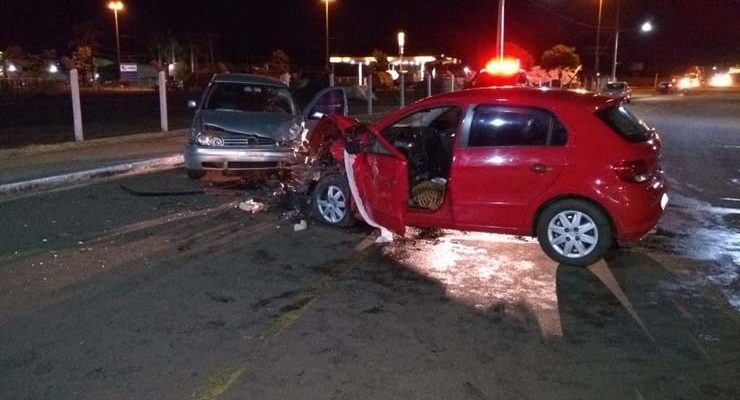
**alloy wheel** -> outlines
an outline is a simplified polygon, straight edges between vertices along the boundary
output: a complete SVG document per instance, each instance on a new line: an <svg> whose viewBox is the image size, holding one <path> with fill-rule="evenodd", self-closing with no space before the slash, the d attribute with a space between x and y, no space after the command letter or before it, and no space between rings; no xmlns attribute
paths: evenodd
<svg viewBox="0 0 740 400"><path fill-rule="evenodd" d="M586 256L593 252L599 240L599 231L597 226L593 219L586 214L582 212L574 210L566 210L555 215L550 221L548 225L547 232L548 240L556 252L564 257L573 258L581 258Z"/></svg>
<svg viewBox="0 0 740 400"><path fill-rule="evenodd" d="M318 210L323 219L331 223L337 223L343 220L347 213L347 204L345 194L338 186L330 185L317 201Z"/></svg>

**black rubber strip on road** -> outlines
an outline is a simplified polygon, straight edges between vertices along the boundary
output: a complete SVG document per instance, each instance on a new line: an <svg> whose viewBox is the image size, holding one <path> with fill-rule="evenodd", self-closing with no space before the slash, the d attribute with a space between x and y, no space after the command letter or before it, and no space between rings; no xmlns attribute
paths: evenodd
<svg viewBox="0 0 740 400"><path fill-rule="evenodd" d="M181 196L188 196L204 194L206 193L205 190L179 191L142 191L133 189L128 187L124 185L119 185L122 190L133 195L141 197L158 197Z"/></svg>

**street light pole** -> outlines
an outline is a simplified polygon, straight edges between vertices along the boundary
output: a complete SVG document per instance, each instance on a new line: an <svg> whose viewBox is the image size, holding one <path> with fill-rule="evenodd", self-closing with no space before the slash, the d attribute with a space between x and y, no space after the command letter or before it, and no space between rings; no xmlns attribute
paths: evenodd
<svg viewBox="0 0 740 400"><path fill-rule="evenodd" d="M399 69L400 77L400 102L401 108L405 106L405 80L403 66L403 59L405 43L405 34L402 30L401 32L399 32L397 37L399 49L399 57L400 65Z"/></svg>
<svg viewBox="0 0 740 400"><path fill-rule="evenodd" d="M505 5L505 0L499 0L498 12L497 25L497 33L496 44L499 61L503 61L504 57L504 27Z"/></svg>
<svg viewBox="0 0 740 400"><path fill-rule="evenodd" d="M615 23L615 38L613 56L612 70L611 79L612 81L616 81L616 72L618 57L619 34L620 34L619 26L620 14L620 0L617 0L616 16Z"/></svg>
<svg viewBox="0 0 740 400"><path fill-rule="evenodd" d="M109 9L113 10L114 14L115 26L116 41L117 57L117 61L119 78L120 80L120 67L121 63L120 46L119 28L118 19L118 11L124 10L124 4L120 1L112 1L107 4Z"/></svg>
<svg viewBox="0 0 740 400"><path fill-rule="evenodd" d="M329 3L334 0L322 0L325 4L325 40L326 62L326 66L328 72L330 69L330 58L329 35Z"/></svg>
<svg viewBox="0 0 740 400"><path fill-rule="evenodd" d="M602 10L603 0L599 0L598 16L597 25L596 39L595 56L595 60L594 64L596 81L595 87L598 89L599 65L600 36L601 25L602 15Z"/></svg>

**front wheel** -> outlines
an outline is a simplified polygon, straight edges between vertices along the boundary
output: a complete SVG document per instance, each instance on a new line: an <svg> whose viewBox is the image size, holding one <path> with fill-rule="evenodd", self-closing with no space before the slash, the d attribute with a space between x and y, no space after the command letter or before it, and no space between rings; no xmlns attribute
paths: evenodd
<svg viewBox="0 0 740 400"><path fill-rule="evenodd" d="M614 238L609 220L601 210L592 204L578 199L565 199L557 202L547 207L542 213L537 224L537 237L541 247L548 256L559 263L577 266L587 266L601 259L613 244Z"/></svg>
<svg viewBox="0 0 740 400"><path fill-rule="evenodd" d="M329 175L319 180L311 196L311 206L313 217L324 223L335 226L348 227L354 225L355 221L352 215L351 208L351 194L348 183L343 179L336 175Z"/></svg>

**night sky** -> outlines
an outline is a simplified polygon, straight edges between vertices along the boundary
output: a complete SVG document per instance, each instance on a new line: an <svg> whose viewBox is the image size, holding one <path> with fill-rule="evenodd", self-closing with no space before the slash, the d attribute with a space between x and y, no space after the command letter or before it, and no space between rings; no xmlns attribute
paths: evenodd
<svg viewBox="0 0 740 400"><path fill-rule="evenodd" d="M324 56L324 4L318 0L124 0L127 8L120 16L122 52L143 62L152 58L147 47L155 34L169 30L178 37L201 39L210 31L218 37L214 43L218 61L260 61L276 48L285 49L295 65L320 67ZM459 57L474 66L478 60L493 54L497 0L394 0L335 0L330 6L332 54L367 55L376 47L389 53L396 53L395 34L400 29L407 31L407 54L445 54ZM693 64L740 63L740 0L620 0L623 32L620 38L620 61L643 61L649 70L677 70ZM0 0L0 48L18 44L31 53L54 47L61 54L69 54L73 25L88 21L101 32L99 52L113 54L116 49L112 13L101 0ZM537 60L544 49L560 43L576 46L587 69L592 66L598 0L507 0L506 39L525 47ZM604 0L602 47L602 66L610 64L616 0ZM637 31L642 21L650 19L657 29L648 36Z"/></svg>

